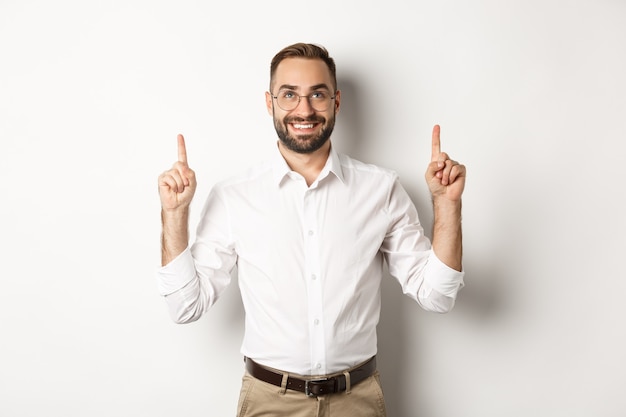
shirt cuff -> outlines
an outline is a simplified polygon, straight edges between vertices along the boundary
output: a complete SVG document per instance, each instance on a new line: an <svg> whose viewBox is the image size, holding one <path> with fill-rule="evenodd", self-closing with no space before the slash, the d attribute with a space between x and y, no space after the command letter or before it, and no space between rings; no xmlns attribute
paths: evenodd
<svg viewBox="0 0 626 417"><path fill-rule="evenodd" d="M159 293L164 296L171 294L186 286L196 276L195 265L189 246L185 250L174 259L166 265L157 269L157 285Z"/></svg>
<svg viewBox="0 0 626 417"><path fill-rule="evenodd" d="M458 271L449 267L440 260L432 250L431 251L428 262L425 268L425 278L428 282L431 288L441 294L452 298L456 298L457 293L464 285L463 279L464 277L464 271Z"/></svg>

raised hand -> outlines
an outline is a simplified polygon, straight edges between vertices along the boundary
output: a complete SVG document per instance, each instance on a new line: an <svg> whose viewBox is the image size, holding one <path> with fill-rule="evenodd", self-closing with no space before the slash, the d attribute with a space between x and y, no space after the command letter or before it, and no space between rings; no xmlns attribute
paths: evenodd
<svg viewBox="0 0 626 417"><path fill-rule="evenodd" d="M178 142L178 161L168 170L162 173L158 178L159 192L162 208L167 211L182 208L187 208L191 202L197 185L194 171L190 169L187 160L187 156L185 143L183 135L179 134L177 138Z"/></svg>
<svg viewBox="0 0 626 417"><path fill-rule="evenodd" d="M465 186L466 170L465 166L457 162L450 159L447 153L441 152L440 135L440 126L435 124L432 134L432 149L431 160L426 172L426 180L433 199L437 199L441 197L451 201L460 201Z"/></svg>

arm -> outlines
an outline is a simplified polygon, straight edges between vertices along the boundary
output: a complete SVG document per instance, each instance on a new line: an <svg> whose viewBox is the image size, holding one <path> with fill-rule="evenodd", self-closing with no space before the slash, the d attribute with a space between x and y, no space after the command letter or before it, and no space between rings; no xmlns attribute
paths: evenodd
<svg viewBox="0 0 626 417"><path fill-rule="evenodd" d="M434 219L432 246L435 253L440 260L449 267L458 271L462 271L462 256L461 197L465 186L466 170L465 166L451 160L447 154L440 150L440 127L435 124L432 135L432 151L431 160L426 172L426 179L433 199Z"/></svg>
<svg viewBox="0 0 626 417"><path fill-rule="evenodd" d="M215 302L221 293L230 283L230 273L236 261L236 254L228 247L223 247L212 239L198 239L194 248L189 246L189 207L194 195L196 187L195 172L188 167L184 137L178 134L178 160L172 168L159 176L159 192L161 201L162 235L162 266L157 273L159 291L165 298L173 321L177 323L188 323L199 319ZM212 212L211 219L219 218L224 211L216 198L207 201L204 209ZM208 216L203 218L199 226L200 233L210 222ZM218 220L218 224L226 223Z"/></svg>
<svg viewBox="0 0 626 417"><path fill-rule="evenodd" d="M161 204L162 234L161 242L162 250L162 266L166 265L184 251L188 247L189 232L188 234L189 207L196 189L196 180L194 171L189 168L184 137L178 134L178 160L171 168L160 175L158 181Z"/></svg>

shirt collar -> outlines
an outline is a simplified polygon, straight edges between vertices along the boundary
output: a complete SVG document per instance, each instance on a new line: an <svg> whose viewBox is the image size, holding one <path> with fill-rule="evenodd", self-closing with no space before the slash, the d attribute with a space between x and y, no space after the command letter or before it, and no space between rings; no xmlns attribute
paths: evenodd
<svg viewBox="0 0 626 417"><path fill-rule="evenodd" d="M334 174L342 183L345 183L344 179L342 167L338 153L331 144L329 155L325 165L319 175L318 180L325 178L330 173ZM272 169L274 181L279 186L292 170L290 168L276 145L274 155L272 161Z"/></svg>

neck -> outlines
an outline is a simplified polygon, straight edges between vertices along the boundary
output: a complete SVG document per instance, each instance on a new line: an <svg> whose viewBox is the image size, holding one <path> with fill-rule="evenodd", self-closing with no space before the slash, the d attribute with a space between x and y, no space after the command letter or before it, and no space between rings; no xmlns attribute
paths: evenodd
<svg viewBox="0 0 626 417"><path fill-rule="evenodd" d="M319 149L311 153L301 153L295 152L287 148L279 140L278 144L279 150L281 154L286 161L290 169L298 173L304 177L308 187L318 178L319 174L325 165L329 155L330 149L330 141L328 141Z"/></svg>

